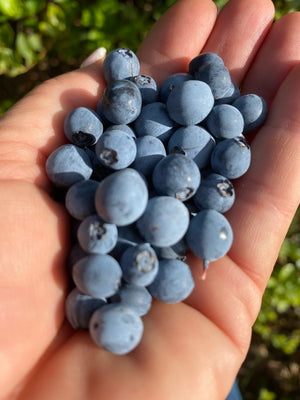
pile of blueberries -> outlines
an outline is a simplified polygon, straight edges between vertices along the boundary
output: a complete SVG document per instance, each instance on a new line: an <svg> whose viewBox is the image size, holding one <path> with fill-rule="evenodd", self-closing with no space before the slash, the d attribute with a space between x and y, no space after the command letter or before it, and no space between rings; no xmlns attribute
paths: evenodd
<svg viewBox="0 0 300 400"><path fill-rule="evenodd" d="M216 53L203 53L190 61L189 72L172 74L159 87L152 77L140 74L140 64L136 55L129 49L120 48L108 53L103 64L103 71L107 86L98 102L97 111L81 106L72 110L65 119L64 130L69 143L61 146L51 153L46 162L46 170L49 178L57 189L62 192L66 208L74 224L73 244L69 257L69 269L73 285L66 301L66 316L74 329L88 329L92 338L97 345L115 354L126 354L137 346L143 335L143 316L149 311L153 298L166 303L177 303L187 298L193 290L194 282L191 270L185 261L188 249L203 261L203 279L209 263L225 255L231 247L233 236L231 227L224 214L234 204L235 192L231 180L241 177L250 168L251 152L244 135L262 125L266 117L266 104L262 97L255 94L241 95L222 59Z"/></svg>

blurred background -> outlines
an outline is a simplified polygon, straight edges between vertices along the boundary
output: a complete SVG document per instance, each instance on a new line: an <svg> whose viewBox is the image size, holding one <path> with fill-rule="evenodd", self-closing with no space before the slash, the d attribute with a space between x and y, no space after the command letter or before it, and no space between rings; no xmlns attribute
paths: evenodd
<svg viewBox="0 0 300 400"><path fill-rule="evenodd" d="M176 0L129 0L121 2L116 0L90 0L86 1L66 0L0 0L0 115L36 85L49 78L78 67L85 58L95 49L100 46L105 46L108 51L118 47L127 47L135 51L155 21L173 4ZM251 347L239 374L239 383L244 400L300 400L300 212L298 211L289 230L280 252L275 268L264 295L261 311L254 326ZM275 20L287 13L300 10L300 0L273 0L276 10ZM220 9L228 0L214 0Z"/></svg>

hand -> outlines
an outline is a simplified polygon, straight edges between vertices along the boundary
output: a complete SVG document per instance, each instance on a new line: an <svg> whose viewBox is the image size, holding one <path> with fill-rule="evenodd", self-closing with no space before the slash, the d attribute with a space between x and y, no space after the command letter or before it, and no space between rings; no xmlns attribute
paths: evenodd
<svg viewBox="0 0 300 400"><path fill-rule="evenodd" d="M259 312L262 295L288 228L299 203L300 89L300 13L287 14L272 26L274 10L270 0L231 0L219 15L212 0L179 0L154 26L139 50L138 55L142 63L141 73L152 75L159 83L172 73L185 71L190 60L201 52L215 51L223 58L236 84L241 85L243 93L256 93L264 97L270 107L266 123L252 140L252 165L246 175L235 183L236 201L232 209L226 214L233 228L234 242L229 255L211 264L206 281L200 280L202 262L191 255L188 261L194 273L196 288L186 302L172 305L155 302L149 314L144 318L145 332L142 341L135 351L125 356L113 355L95 346L86 331L73 331L64 318L64 302L68 289L65 263L69 247L68 218L63 207L51 199L51 186L45 173L45 160L54 149L66 141L63 131L63 119L69 111L80 105L95 108L105 86L101 70L101 60L89 66L47 81L36 88L9 110L0 120L0 189L1 197L0 218L1 222L0 239L1 274L0 303L0 398L26 400L69 399L156 400L179 399L224 400L247 353L251 336L251 328Z"/></svg>

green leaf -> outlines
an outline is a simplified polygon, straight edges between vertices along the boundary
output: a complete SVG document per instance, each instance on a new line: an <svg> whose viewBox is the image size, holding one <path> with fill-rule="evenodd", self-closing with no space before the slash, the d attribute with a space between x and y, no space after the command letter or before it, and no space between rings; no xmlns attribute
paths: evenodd
<svg viewBox="0 0 300 400"><path fill-rule="evenodd" d="M22 31L17 34L16 41L16 50L22 57L25 61L25 65L27 68L33 66L33 65L37 60L37 55L32 47L32 42L31 44L32 41L34 45L38 45L36 36L31 35L30 36L25 35Z"/></svg>
<svg viewBox="0 0 300 400"><path fill-rule="evenodd" d="M39 12L45 7L46 3L46 1L44 0L26 0L25 2L24 0L24 5L27 17L28 16L36 15Z"/></svg>
<svg viewBox="0 0 300 400"><path fill-rule="evenodd" d="M277 396L276 395L274 392L272 392L265 388L261 388L263 389L260 389L258 400L275 400Z"/></svg>
<svg viewBox="0 0 300 400"><path fill-rule="evenodd" d="M32 34L27 35L27 38L28 44L31 48L33 50L36 52L40 52L43 48L43 46L41 38L39 34L35 33L30 33Z"/></svg>
<svg viewBox="0 0 300 400"><path fill-rule="evenodd" d="M15 34L13 29L11 25L8 22L1 25L0 26L0 46L8 47L12 47L13 46Z"/></svg>
<svg viewBox="0 0 300 400"><path fill-rule="evenodd" d="M62 8L59 6L55 4L51 3L49 3L46 11L47 21L52 27L59 31L62 31L66 29L66 21L65 14Z"/></svg>
<svg viewBox="0 0 300 400"><path fill-rule="evenodd" d="M0 12L7 16L11 18L16 19L20 18L23 14L24 8L23 4L21 0L0 0Z"/></svg>
<svg viewBox="0 0 300 400"><path fill-rule="evenodd" d="M295 266L291 263L289 263L285 265L280 269L278 276L278 279L281 281L285 281L290 278L295 271Z"/></svg>

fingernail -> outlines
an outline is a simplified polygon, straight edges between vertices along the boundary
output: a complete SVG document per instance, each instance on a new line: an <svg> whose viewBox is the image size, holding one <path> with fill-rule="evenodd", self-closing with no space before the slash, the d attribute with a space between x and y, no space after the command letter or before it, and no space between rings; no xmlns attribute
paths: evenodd
<svg viewBox="0 0 300 400"><path fill-rule="evenodd" d="M101 59L105 57L106 53L107 52L105 47L100 47L93 52L84 60L80 66L80 68L86 67Z"/></svg>

